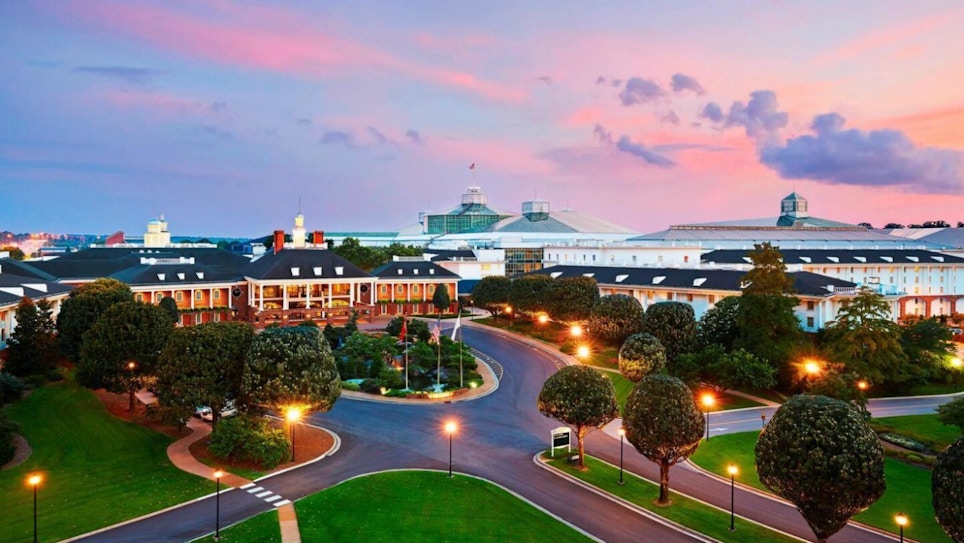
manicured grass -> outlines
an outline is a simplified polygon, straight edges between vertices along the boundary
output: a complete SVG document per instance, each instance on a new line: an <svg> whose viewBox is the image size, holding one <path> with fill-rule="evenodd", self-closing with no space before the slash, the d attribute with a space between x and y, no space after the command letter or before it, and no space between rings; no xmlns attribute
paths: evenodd
<svg viewBox="0 0 964 543"><path fill-rule="evenodd" d="M921 415L879 418L872 420L872 424L877 432L888 432L903 435L922 443L935 452L941 452L962 434L957 426L944 425L939 420L936 414L927 415Z"/></svg>
<svg viewBox="0 0 964 543"><path fill-rule="evenodd" d="M277 511L273 510L261 514L229 527L220 529L221 536L220 543L247 543L251 542L266 543L281 543L280 525ZM212 534L204 538L195 541L202 543L214 543L214 535ZM310 541L303 538L305 542Z"/></svg>
<svg viewBox="0 0 964 543"><path fill-rule="evenodd" d="M174 440L166 436L112 417L92 393L68 381L34 390L27 398L6 408L8 415L18 422L33 451L29 459L18 467L0 472L0 510L3 518L0 542L20 542L32 539L32 492L24 485L29 473L41 472L44 479L38 489L39 537L44 541L60 540L164 508L213 491L213 483L176 469L166 457L166 448Z"/></svg>
<svg viewBox="0 0 964 543"><path fill-rule="evenodd" d="M898 532L893 518L896 513L902 511L914 522L914 534L904 531L907 536L920 541L951 541L935 521L931 500L931 472L890 458L885 458L885 478L888 486L885 494L866 511L857 516L855 520L892 532ZM726 477L726 468L729 463L734 463L740 468L739 482L770 492L759 480L756 470L754 448L759 432L746 432L712 437L711 441L702 443L691 459L694 463L714 473Z"/></svg>
<svg viewBox="0 0 964 543"><path fill-rule="evenodd" d="M295 502L300 534L304 542L385 542L406 541L433 542L454 541L497 542L590 541L585 536L492 484L474 478L457 475L450 480L445 473L421 471L397 471L377 474L354 479ZM279 532L275 513L273 531L260 516L224 531L222 541L278 541L267 536ZM247 522L257 522L257 527L249 528Z"/></svg>
<svg viewBox="0 0 964 543"><path fill-rule="evenodd" d="M617 401L620 407L620 413L624 409L628 396L634 386L633 382L627 379L618 373L606 371L602 371L602 373L610 378L614 386Z"/></svg>
<svg viewBox="0 0 964 543"><path fill-rule="evenodd" d="M879 390L871 389L867 396L873 398L882 397L901 397L950 394L954 393L961 392L964 388L961 384L943 383L928 383L910 387L904 390L897 392L885 390Z"/></svg>
<svg viewBox="0 0 964 543"><path fill-rule="evenodd" d="M729 513L711 507L671 491L671 499L674 503L669 507L658 507L653 504L659 493L659 486L629 473L624 474L625 485L618 485L618 469L587 455L586 459L587 471L580 471L569 464L567 459L558 457L550 462L552 466L587 483L633 503L658 515L688 527L723 542L790 542L798 541L751 522L736 518L736 532L729 532ZM672 489L673 470L670 469L670 488Z"/></svg>

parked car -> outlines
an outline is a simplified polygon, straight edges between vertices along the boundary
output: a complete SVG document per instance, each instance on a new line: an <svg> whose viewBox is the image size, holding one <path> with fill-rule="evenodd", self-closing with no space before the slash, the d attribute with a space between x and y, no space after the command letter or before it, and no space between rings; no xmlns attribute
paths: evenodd
<svg viewBox="0 0 964 543"><path fill-rule="evenodd" d="M226 418L234 416L238 413L238 411L235 405L234 401L228 401L220 413L220 418ZM201 412L199 416L204 421L209 422L213 422L213 410L209 407L204 407L204 411Z"/></svg>

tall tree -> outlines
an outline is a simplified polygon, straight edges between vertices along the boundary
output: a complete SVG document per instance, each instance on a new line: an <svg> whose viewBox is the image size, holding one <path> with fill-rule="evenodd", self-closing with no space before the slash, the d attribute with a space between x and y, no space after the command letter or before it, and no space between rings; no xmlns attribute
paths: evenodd
<svg viewBox="0 0 964 543"><path fill-rule="evenodd" d="M159 306L163 308L170 314L172 321L176 323L180 321L180 312L175 299L169 296L165 296L159 303Z"/></svg>
<svg viewBox="0 0 964 543"><path fill-rule="evenodd" d="M630 335L641 332L643 327L644 311L639 301L632 297L621 294L602 296L598 303L592 309L588 324L588 330L593 337L619 347Z"/></svg>
<svg viewBox="0 0 964 543"><path fill-rule="evenodd" d="M913 381L922 381L932 378L946 370L946 361L955 355L956 349L951 330L935 317L908 320L900 326L900 345L908 360L915 362L907 367L914 374Z"/></svg>
<svg viewBox="0 0 964 543"><path fill-rule="evenodd" d="M36 305L30 298L24 297L18 305L15 314L17 325L10 337L7 359L4 365L4 370L18 376L45 374L54 367L56 354L56 341L54 333L55 328L52 317L52 308L47 300L40 300Z"/></svg>
<svg viewBox="0 0 964 543"><path fill-rule="evenodd" d="M557 321L568 323L587 321L591 311L600 298L598 285L595 279L588 277L580 276L556 279L553 283L547 305L547 309L551 317Z"/></svg>
<svg viewBox="0 0 964 543"><path fill-rule="evenodd" d="M472 292L472 298L475 305L496 314L500 313L509 302L509 296L511 285L511 280L503 276L491 276L483 278L477 283Z"/></svg>
<svg viewBox="0 0 964 543"><path fill-rule="evenodd" d="M131 301L113 305L98 319L84 336L77 372L77 382L88 388L102 388L115 393L128 392L132 411L134 394L155 374L157 360L174 328L167 311L156 305Z"/></svg>
<svg viewBox="0 0 964 543"><path fill-rule="evenodd" d="M68 358L75 362L79 361L83 335L98 319L105 312L113 305L132 300L132 293L129 286L114 279L104 278L83 285L72 291L62 305L57 319L58 339L62 353Z"/></svg>
<svg viewBox="0 0 964 543"><path fill-rule="evenodd" d="M437 284L432 299L433 305L440 315L447 310L451 304L451 299L446 284Z"/></svg>
<svg viewBox="0 0 964 543"><path fill-rule="evenodd" d="M190 327L174 329L159 358L157 366L157 393L162 405L172 405L192 409L198 406L209 406L212 410L212 424L216 427L221 412L230 400L238 399L241 394L241 382L245 357L254 338L254 330L249 324L240 322L213 322Z"/></svg>
<svg viewBox="0 0 964 543"><path fill-rule="evenodd" d="M882 296L871 290L863 288L838 311L836 319L827 325L824 336L825 345L838 361L844 364L846 371L854 373L874 383L900 383L908 380L911 374L907 359L900 344L901 331L898 325L890 320L891 312L890 305Z"/></svg>
<svg viewBox="0 0 964 543"><path fill-rule="evenodd" d="M242 390L251 402L281 411L288 407L297 407L304 411L329 411L340 395L341 385L334 359L330 348L320 329L305 327L267 329L256 337L248 354L242 379Z"/></svg>
<svg viewBox="0 0 964 543"><path fill-rule="evenodd" d="M754 244L755 250L748 254L754 267L742 279L744 285L737 313L737 325L739 333L733 347L743 348L778 369L788 362L793 349L802 339L802 330L794 311L800 300L794 296L793 278L788 275L780 251L768 243Z"/></svg>
<svg viewBox="0 0 964 543"><path fill-rule="evenodd" d="M732 350L740 332L737 321L741 296L729 296L718 301L713 307L706 311L699 320L697 327L697 344L702 348L708 347L712 345L720 345L726 350Z"/></svg>
<svg viewBox="0 0 964 543"><path fill-rule="evenodd" d="M619 410L612 382L608 377L597 370L584 366L567 366L548 378L540 391L537 402L539 411L543 414L575 427L578 447L579 467L584 469L584 438L591 430L600 428L618 416Z"/></svg>
<svg viewBox="0 0 964 543"><path fill-rule="evenodd" d="M623 420L627 440L645 457L660 467L660 491L656 504L669 506L669 469L675 464L688 458L697 448L705 429L705 420L689 388L680 380L664 374L652 374L645 377L634 386L627 400Z"/></svg>
<svg viewBox="0 0 964 543"><path fill-rule="evenodd" d="M932 502L937 520L947 534L956 542L964 541L964 509L961 505L961 500L964 495L964 437L960 437L938 456L932 472Z"/></svg>
<svg viewBox="0 0 964 543"><path fill-rule="evenodd" d="M0 252L9 252L10 257L11 259L21 261L25 259L26 257L25 253L18 247L14 246L4 246L0 248Z"/></svg>
<svg viewBox="0 0 964 543"><path fill-rule="evenodd" d="M779 408L763 431L755 448L756 464L761 481L776 494L795 504L821 543L843 527L851 517L867 508L879 498L885 490L883 449L876 435L858 411L845 402L821 396L799 395L793 397Z"/></svg>
<svg viewBox="0 0 964 543"><path fill-rule="evenodd" d="M695 314L692 306L683 302L668 301L653 304L648 307L645 313L643 331L657 338L664 348L666 353L667 364L673 365L681 354L692 352L694 346L696 334L696 325Z"/></svg>
<svg viewBox="0 0 964 543"><path fill-rule="evenodd" d="M509 293L509 302L517 313L527 313L531 314L544 312L548 309L551 296L551 290L554 286L554 280L546 275L530 275L517 278L512 281Z"/></svg>
<svg viewBox="0 0 964 543"><path fill-rule="evenodd" d="M937 407L938 418L943 425L956 426L964 433L964 397L958 397L953 400Z"/></svg>
<svg viewBox="0 0 964 543"><path fill-rule="evenodd" d="M618 353L618 361L620 373L627 379L635 383L647 375L661 371L666 366L666 356L664 348L658 339L650 334L638 333L628 337L621 347Z"/></svg>

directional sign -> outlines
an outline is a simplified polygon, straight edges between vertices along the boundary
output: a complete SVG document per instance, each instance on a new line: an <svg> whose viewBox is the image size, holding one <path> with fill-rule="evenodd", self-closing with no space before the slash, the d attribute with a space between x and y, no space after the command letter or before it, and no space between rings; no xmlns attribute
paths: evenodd
<svg viewBox="0 0 964 543"><path fill-rule="evenodd" d="M559 427L551 430L551 446L550 455L554 457L554 453L555 449L564 447L567 449L567 453L571 452L571 429L568 427Z"/></svg>

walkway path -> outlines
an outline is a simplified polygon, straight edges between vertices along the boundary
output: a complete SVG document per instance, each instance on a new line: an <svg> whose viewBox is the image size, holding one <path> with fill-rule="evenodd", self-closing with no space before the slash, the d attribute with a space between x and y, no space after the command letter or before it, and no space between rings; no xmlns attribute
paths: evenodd
<svg viewBox="0 0 964 543"><path fill-rule="evenodd" d="M278 512L282 543L301 543L300 533L293 503L288 503L278 508Z"/></svg>
<svg viewBox="0 0 964 543"><path fill-rule="evenodd" d="M194 443L208 436L211 432L211 426L198 419L191 418L186 425L192 430L191 434L171 444L167 450L168 457L175 466L182 470L205 478L214 481L214 469L198 461L190 452L189 447ZM229 487L239 487L247 484L251 481L226 471L220 481Z"/></svg>

